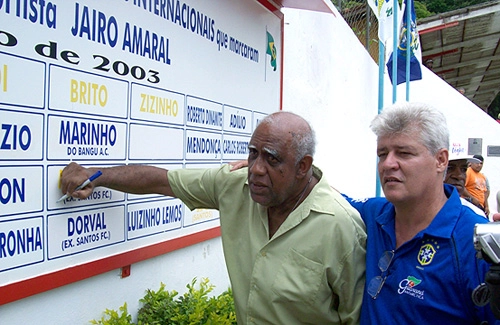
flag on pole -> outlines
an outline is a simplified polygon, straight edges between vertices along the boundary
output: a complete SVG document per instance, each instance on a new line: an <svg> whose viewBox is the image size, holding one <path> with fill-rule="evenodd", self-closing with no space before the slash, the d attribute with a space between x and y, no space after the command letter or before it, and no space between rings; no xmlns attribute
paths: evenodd
<svg viewBox="0 0 500 325"><path fill-rule="evenodd" d="M267 47L266 54L269 54L271 57L270 63L273 68L273 69L275 72L277 67L276 60L277 56L275 44L273 36L268 32L266 30L267 36L267 41L268 45Z"/></svg>
<svg viewBox="0 0 500 325"><path fill-rule="evenodd" d="M388 39L392 37L393 27L392 21L393 13L393 0L367 0L369 5L371 8L378 21L379 28L378 29L378 34L379 40L385 43Z"/></svg>
<svg viewBox="0 0 500 325"><path fill-rule="evenodd" d="M418 80L422 79L421 66L420 64L421 60L421 50L418 32L416 22L416 17L413 0L404 0L405 5L399 31L399 43L397 51L397 85L406 81L406 62L407 58L406 50L408 42L407 39L407 14L406 5L411 5L410 33L410 40L409 44L410 48L410 66L409 81ZM391 52L387 64L388 72L392 83L395 83L392 79L392 69L393 71L392 63L393 61Z"/></svg>

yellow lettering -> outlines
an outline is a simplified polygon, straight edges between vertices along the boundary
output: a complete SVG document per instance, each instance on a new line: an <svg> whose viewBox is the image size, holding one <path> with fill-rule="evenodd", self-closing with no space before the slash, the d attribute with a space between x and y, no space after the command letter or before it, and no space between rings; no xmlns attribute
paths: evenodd
<svg viewBox="0 0 500 325"><path fill-rule="evenodd" d="M166 104L165 106L166 112L164 113L169 114L170 114L171 110L171 108L172 104L171 106L172 101L168 99L165 99Z"/></svg>
<svg viewBox="0 0 500 325"><path fill-rule="evenodd" d="M81 104L105 107L107 103L108 98L108 94L107 89L105 85L101 85L94 83L82 81L78 81L74 79L70 79L70 102L78 102Z"/></svg>
<svg viewBox="0 0 500 325"><path fill-rule="evenodd" d="M87 85L84 81L80 81L80 103L87 104L85 97L85 96L87 92Z"/></svg>
<svg viewBox="0 0 500 325"><path fill-rule="evenodd" d="M92 85L91 83L92 95L92 96L90 96L90 91L89 92L88 99L89 97L89 104L90 102L90 97L93 99L92 104L93 105L95 106L96 105L96 101L98 85L93 83Z"/></svg>
<svg viewBox="0 0 500 325"><path fill-rule="evenodd" d="M154 106L156 96L152 95L149 95L148 98L148 112L153 113L155 113L153 106Z"/></svg>
<svg viewBox="0 0 500 325"><path fill-rule="evenodd" d="M213 211L208 210L204 209L196 209L192 217L192 221L194 222L202 220L206 220L214 218L213 217Z"/></svg>
<svg viewBox="0 0 500 325"><path fill-rule="evenodd" d="M76 80L72 79L71 78L70 91L70 101L73 102L77 102L78 100L78 83Z"/></svg>
<svg viewBox="0 0 500 325"><path fill-rule="evenodd" d="M7 66L5 63L3 66L3 72L4 73L0 74L0 81L2 84L2 88L3 92L7 92Z"/></svg>
<svg viewBox="0 0 500 325"><path fill-rule="evenodd" d="M99 103L101 107L102 107L106 106L108 98L108 95L107 88L103 85L102 84L100 88L99 86Z"/></svg>
<svg viewBox="0 0 500 325"><path fill-rule="evenodd" d="M147 96L147 95L142 93L140 94L142 99L140 109L141 112L145 112L147 108L146 107L146 101L145 103Z"/></svg>
<svg viewBox="0 0 500 325"><path fill-rule="evenodd" d="M161 111L161 114L166 115L165 106L165 101L168 100L164 98L160 98L158 101L158 108L157 108L160 113Z"/></svg>
<svg viewBox="0 0 500 325"><path fill-rule="evenodd" d="M140 111L159 115L164 115L177 116L179 108L178 101L167 98L158 97L158 96L141 93L140 95L142 99L140 107Z"/></svg>
<svg viewBox="0 0 500 325"><path fill-rule="evenodd" d="M173 115L176 116L177 116L179 110L179 106L177 101L174 101L173 110Z"/></svg>

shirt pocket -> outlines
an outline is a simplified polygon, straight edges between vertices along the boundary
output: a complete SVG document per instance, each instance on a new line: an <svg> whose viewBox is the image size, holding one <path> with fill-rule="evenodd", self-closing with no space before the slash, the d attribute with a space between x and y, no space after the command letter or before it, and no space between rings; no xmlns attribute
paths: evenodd
<svg viewBox="0 0 500 325"><path fill-rule="evenodd" d="M295 302L304 303L308 305L314 305L316 299L322 282L324 272L324 268L322 264L311 260L292 249L288 253L276 274L275 278L272 285L272 290L275 295L276 301L291 303Z"/></svg>

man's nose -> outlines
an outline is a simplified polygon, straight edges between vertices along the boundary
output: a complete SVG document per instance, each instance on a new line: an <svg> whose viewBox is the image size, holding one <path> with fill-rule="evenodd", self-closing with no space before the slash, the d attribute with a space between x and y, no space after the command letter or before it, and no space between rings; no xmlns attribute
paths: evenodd
<svg viewBox="0 0 500 325"><path fill-rule="evenodd" d="M381 168L382 167L384 169L393 169L398 168L399 164L398 160L395 154L393 153L388 153L385 157L384 159L379 162Z"/></svg>
<svg viewBox="0 0 500 325"><path fill-rule="evenodd" d="M249 160L249 172L253 174L262 175L265 173L264 163L262 157L259 157L254 160L250 162Z"/></svg>

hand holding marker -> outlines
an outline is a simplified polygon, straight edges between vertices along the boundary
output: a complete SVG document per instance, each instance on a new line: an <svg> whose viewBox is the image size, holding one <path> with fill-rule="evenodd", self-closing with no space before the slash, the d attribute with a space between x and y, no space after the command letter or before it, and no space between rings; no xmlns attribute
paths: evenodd
<svg viewBox="0 0 500 325"><path fill-rule="evenodd" d="M82 189L88 185L91 182L103 174L102 173L99 169L98 171L88 178L87 180L77 187L76 187L74 191L77 191ZM65 194L55 202L57 203L64 200L68 197L68 194Z"/></svg>

